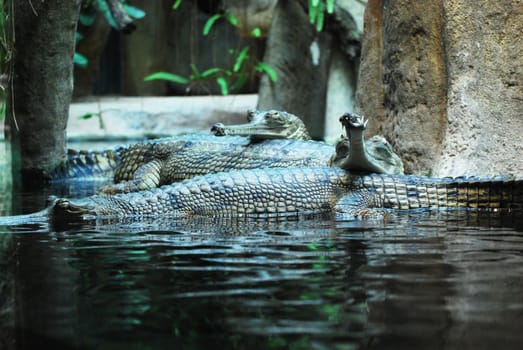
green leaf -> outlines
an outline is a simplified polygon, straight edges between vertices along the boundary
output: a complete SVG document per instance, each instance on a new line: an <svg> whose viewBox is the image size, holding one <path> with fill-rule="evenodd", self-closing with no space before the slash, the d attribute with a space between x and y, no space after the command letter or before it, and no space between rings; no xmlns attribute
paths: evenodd
<svg viewBox="0 0 523 350"><path fill-rule="evenodd" d="M236 26L238 25L238 19L227 11L226 11L224 15L223 15L226 19L231 25Z"/></svg>
<svg viewBox="0 0 523 350"><path fill-rule="evenodd" d="M90 14L80 13L79 20L80 24L81 24L85 26L90 26L93 24L96 19L96 14L94 13Z"/></svg>
<svg viewBox="0 0 523 350"><path fill-rule="evenodd" d="M311 3L313 7L318 7L319 3L320 5L320 0L311 0Z"/></svg>
<svg viewBox="0 0 523 350"><path fill-rule="evenodd" d="M243 63L248 57L249 46L247 46L243 48L236 59L233 69L233 72L237 72L240 70Z"/></svg>
<svg viewBox="0 0 523 350"><path fill-rule="evenodd" d="M114 28L118 29L118 27L116 23L113 18L107 3L106 0L96 0L95 2L95 6L104 16L109 24Z"/></svg>
<svg viewBox="0 0 523 350"><path fill-rule="evenodd" d="M311 24L315 23L317 15L318 15L318 9L317 5L313 5L314 0L309 0L309 21Z"/></svg>
<svg viewBox="0 0 523 350"><path fill-rule="evenodd" d="M2 103L0 109L0 121L1 121L5 120L6 112L6 103Z"/></svg>
<svg viewBox="0 0 523 350"><path fill-rule="evenodd" d="M256 67L257 72L266 73L271 81L276 82L277 80L277 73L272 67L265 63L261 62L257 62Z"/></svg>
<svg viewBox="0 0 523 350"><path fill-rule="evenodd" d="M86 113L84 114L80 116L79 115L79 119L88 120L86 119L91 119L93 117L99 117L100 115L100 113Z"/></svg>
<svg viewBox="0 0 523 350"><path fill-rule="evenodd" d="M158 72L147 76L144 79L144 81L160 80L164 80L181 84L186 84L190 82L187 78L174 74L166 72Z"/></svg>
<svg viewBox="0 0 523 350"><path fill-rule="evenodd" d="M230 88L231 91L236 91L238 90L245 85L248 80L249 75L248 74L244 72L241 72L237 74L238 78L232 85Z"/></svg>
<svg viewBox="0 0 523 350"><path fill-rule="evenodd" d="M262 36L261 35L262 33L260 28L257 27L255 28L251 31L251 35L254 37L258 38Z"/></svg>
<svg viewBox="0 0 523 350"><path fill-rule="evenodd" d="M191 63L190 66L193 73L193 74L190 75L190 79L192 80L196 80L201 79L201 74L195 64Z"/></svg>
<svg viewBox="0 0 523 350"><path fill-rule="evenodd" d="M83 68L87 67L88 63L88 59L86 57L79 53L75 52L73 58L73 63Z"/></svg>
<svg viewBox="0 0 523 350"><path fill-rule="evenodd" d="M214 67L209 69L208 69L201 73L200 77L203 78L208 78L208 77L220 72L221 70L220 68Z"/></svg>
<svg viewBox="0 0 523 350"><path fill-rule="evenodd" d="M316 20L316 28L318 32L321 32L323 28L324 22L324 6L322 2L320 2L318 6L318 14Z"/></svg>
<svg viewBox="0 0 523 350"><path fill-rule="evenodd" d="M215 23L215 22L219 20L222 16L221 14L216 14L212 16L206 21L206 22L204 26L203 33L204 36L207 36Z"/></svg>
<svg viewBox="0 0 523 350"><path fill-rule="evenodd" d="M222 95L228 95L228 84L225 78L220 76L216 78L216 81L220 88Z"/></svg>
<svg viewBox="0 0 523 350"><path fill-rule="evenodd" d="M75 41L77 42L83 39L84 36L81 33L77 32L75 34Z"/></svg>
<svg viewBox="0 0 523 350"><path fill-rule="evenodd" d="M326 8L328 13L331 14L334 12L334 0L326 0Z"/></svg>
<svg viewBox="0 0 523 350"><path fill-rule="evenodd" d="M123 7L127 14L131 17L135 19L140 19L144 17L145 17L146 13L142 10L136 7L130 5L124 4L123 3Z"/></svg>
<svg viewBox="0 0 523 350"><path fill-rule="evenodd" d="M182 2L182 0L176 0L173 5L172 7L174 11L175 10L179 8Z"/></svg>

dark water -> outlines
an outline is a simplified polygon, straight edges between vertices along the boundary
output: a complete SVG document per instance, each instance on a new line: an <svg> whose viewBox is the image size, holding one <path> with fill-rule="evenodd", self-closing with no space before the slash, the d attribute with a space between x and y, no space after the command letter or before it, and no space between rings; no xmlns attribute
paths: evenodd
<svg viewBox="0 0 523 350"><path fill-rule="evenodd" d="M99 222L60 232L52 231L44 224L0 227L0 239L2 243L0 331L1 349L35 349L46 345L58 349L465 349L520 349L523 343L523 216L517 213L419 212L397 215L389 221L341 221L328 218L312 218L295 221L219 221L117 223ZM56 189L14 194L14 210L35 210L45 194ZM72 186L67 191L82 193L81 186Z"/></svg>
<svg viewBox="0 0 523 350"><path fill-rule="evenodd" d="M0 349L36 349L48 346L58 349L520 349L523 345L523 215L519 213L474 213L462 212L422 212L397 214L388 221L345 221L328 218L306 218L296 221L242 221L210 219L206 221L96 222L64 230L52 230L44 222L0 227ZM6 168L0 160L0 207L0 215L20 214L42 209L48 194L77 197L88 194L103 183L71 183L29 192L11 192L5 177Z"/></svg>

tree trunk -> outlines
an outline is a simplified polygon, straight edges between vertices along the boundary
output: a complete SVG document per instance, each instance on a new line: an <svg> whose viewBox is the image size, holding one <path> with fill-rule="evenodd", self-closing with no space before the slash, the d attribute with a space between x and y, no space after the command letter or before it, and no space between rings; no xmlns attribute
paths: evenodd
<svg viewBox="0 0 523 350"><path fill-rule="evenodd" d="M441 0L430 2L422 2L411 0L369 0L365 15L365 24L359 80L356 97L357 111L370 119L368 131L369 135L379 132L389 139L404 161L406 171L412 173L433 174L438 176L516 174L523 174L521 158L523 147L523 102L523 47L520 36L523 29L523 9L521 5L509 0L502 0L494 2L466 0L457 2Z"/></svg>
<svg viewBox="0 0 523 350"><path fill-rule="evenodd" d="M81 0L55 0L53 1L18 1L8 2L8 17L13 23L9 27L15 29L12 35L14 46L12 86L9 90L7 100L6 138L10 140L12 145L13 181L21 179L23 185L34 185L42 181L57 164L65 159L66 127L73 86L73 56L75 44L75 34Z"/></svg>
<svg viewBox="0 0 523 350"><path fill-rule="evenodd" d="M309 24L306 2L293 0L279 0L276 6L265 52L264 62L272 67L278 74L277 82L270 81L266 75L260 81L258 109L279 109L295 114L301 117L310 131L313 138L320 139L324 138L324 121L326 98L326 87L331 51L331 35L325 31L318 33L313 25Z"/></svg>

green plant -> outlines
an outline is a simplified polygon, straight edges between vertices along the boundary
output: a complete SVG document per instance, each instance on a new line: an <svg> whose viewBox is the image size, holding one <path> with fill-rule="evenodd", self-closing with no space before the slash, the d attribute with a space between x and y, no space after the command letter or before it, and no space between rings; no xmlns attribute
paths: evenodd
<svg viewBox="0 0 523 350"><path fill-rule="evenodd" d="M334 10L334 0L309 0L309 7L308 5L309 17L310 23L316 26L317 31L320 32L323 28L324 24L325 12L332 14Z"/></svg>
<svg viewBox="0 0 523 350"><path fill-rule="evenodd" d="M250 47L246 46L236 50L232 49L227 52L234 57L234 63L232 67L226 68L214 67L201 71L197 68L195 64L191 64L191 74L187 76L166 72L157 72L149 75L144 78L145 81L162 80L185 85L206 81L214 81L218 86L222 95L227 95L231 92L239 90L247 81L250 72L254 71L268 76L271 81L277 82L277 74L275 70L267 64L253 58L249 53ZM233 26L237 26L238 20L226 10L224 13L218 13L211 16L205 23L202 32L204 36L208 36L216 22L220 20L225 20ZM178 9L183 0L176 0L173 4L173 10ZM261 31L258 27L253 30L253 36L260 36Z"/></svg>
<svg viewBox="0 0 523 350"><path fill-rule="evenodd" d="M112 27L116 29L120 29L114 19L107 0L92 0L83 2L79 18L79 23L84 26L91 26L95 22L97 14L101 13ZM119 1L124 12L130 17L136 19L140 19L145 16L145 12L142 10L126 3L126 0L117 0ZM74 63L81 67L86 67L88 64L88 59L83 55L75 51L74 56ZM76 32L76 44L84 37L80 32Z"/></svg>
<svg viewBox="0 0 523 350"><path fill-rule="evenodd" d="M80 119L86 120L91 119L98 118L99 126L100 129L105 129L105 125L104 121L102 117L102 112L98 112L100 113L86 113L78 117Z"/></svg>
<svg viewBox="0 0 523 350"><path fill-rule="evenodd" d="M74 53L73 60L74 64L79 66L80 67L85 68L88 64L88 59L83 55L75 51ZM76 45L83 37L83 35L81 33L77 32L76 31L75 41Z"/></svg>

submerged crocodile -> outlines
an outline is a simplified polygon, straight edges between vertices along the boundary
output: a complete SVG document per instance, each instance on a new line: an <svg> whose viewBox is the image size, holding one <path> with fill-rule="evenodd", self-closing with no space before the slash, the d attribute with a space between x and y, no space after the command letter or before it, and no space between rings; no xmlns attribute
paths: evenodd
<svg viewBox="0 0 523 350"><path fill-rule="evenodd" d="M229 217L280 217L337 212L356 217L371 216L392 210L447 208L508 209L523 208L523 178L432 178L403 175L374 174L366 175L352 174L342 169L329 167L295 168L272 168L224 172L215 174L209 174L147 191L125 194L91 196L80 202L74 202L67 199L56 199L46 212L54 222L67 222L100 218L149 218L154 217L189 218L202 216Z"/></svg>
<svg viewBox="0 0 523 350"><path fill-rule="evenodd" d="M462 178L433 178L403 175L353 173L336 167L314 166L300 167L239 170L202 175L176 183L140 192L111 195L96 195L76 202L66 199L54 199L47 209L42 212L19 217L19 220L48 217L55 223L104 218L192 218L200 216L239 217L279 217L338 212L357 217L378 214L391 210L444 208L507 209L523 208L523 178ZM3 218L1 224L10 220Z"/></svg>
<svg viewBox="0 0 523 350"><path fill-rule="evenodd" d="M182 140L176 139L135 145L125 151L115 172L114 185L109 185L102 190L106 193L124 193L150 189L162 185L172 183L199 175L231 170L265 168L269 167L326 166L331 164L335 149L329 144L310 140L304 124L299 118L289 113L272 110L249 112L247 124L227 126L218 123L211 129L216 135L242 135L235 138L230 136L226 139ZM358 157L358 161L346 164L345 169L350 170L354 163L358 163L360 158L370 160L374 166L367 169L367 172L387 173L391 171L390 163L384 167L381 159L371 158L381 149L382 154L391 151L390 157L398 158L383 138L382 141L371 140L363 145L376 151L365 157ZM348 133L354 126L358 128L359 136L363 137L358 125L353 118L350 123L346 123ZM402 172L401 160L398 168L392 169L394 173ZM354 136L347 142L358 141L358 137ZM357 169L365 171L366 163ZM363 148L358 145L358 151ZM354 151L350 156L354 156Z"/></svg>

